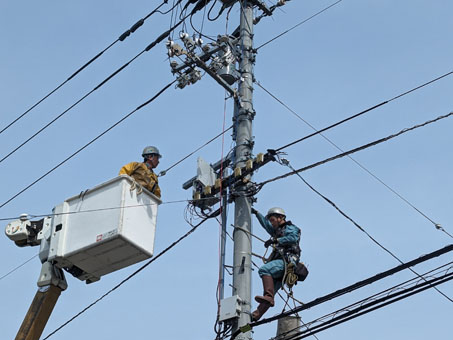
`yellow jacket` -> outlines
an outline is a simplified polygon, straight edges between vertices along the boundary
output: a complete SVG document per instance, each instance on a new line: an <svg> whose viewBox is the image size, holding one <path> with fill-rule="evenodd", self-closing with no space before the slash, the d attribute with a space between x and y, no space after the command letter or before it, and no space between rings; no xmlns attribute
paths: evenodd
<svg viewBox="0 0 453 340"><path fill-rule="evenodd" d="M138 183L155 195L160 198L161 196L161 191L158 184L158 178L156 174L152 170L147 167L145 163L139 162L131 162L120 169L119 175L126 174L134 178L137 183Z"/></svg>

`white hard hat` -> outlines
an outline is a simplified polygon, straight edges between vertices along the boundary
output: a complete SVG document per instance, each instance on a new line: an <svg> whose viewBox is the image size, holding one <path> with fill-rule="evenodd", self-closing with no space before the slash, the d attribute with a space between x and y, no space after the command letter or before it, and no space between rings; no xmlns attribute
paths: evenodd
<svg viewBox="0 0 453 340"><path fill-rule="evenodd" d="M272 215L281 215L286 217L286 213L285 212L282 208L278 207L274 207L269 209L267 214L266 217L268 217Z"/></svg>

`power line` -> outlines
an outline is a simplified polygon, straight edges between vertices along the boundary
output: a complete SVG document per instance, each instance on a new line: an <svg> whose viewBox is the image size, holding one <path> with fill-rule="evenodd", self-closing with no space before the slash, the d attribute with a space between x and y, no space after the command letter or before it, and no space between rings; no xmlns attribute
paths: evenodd
<svg viewBox="0 0 453 340"><path fill-rule="evenodd" d="M28 214L33 218L52 216L59 215L68 214L83 213L99 211L117 209L137 207L143 206L145 205L133 205L135 206L116 207L112 207L82 211L77 211L64 213L54 214L42 214L38 215L34 214ZM207 142L192 152L187 155L177 162L165 170L164 170L159 173L159 176L163 176L171 169L176 166L199 150L206 146L216 139L220 136L224 135L224 133L230 130L234 126L230 126L230 127L211 139ZM161 204L179 203L182 202L189 202L192 200L179 200L175 201L162 202ZM16 217L0 218L0 221L4 221L16 219L20 219L17 215ZM149 205L154 205L158 203L156 203L146 204ZM201 198L198 200L208 199L210 198Z"/></svg>
<svg viewBox="0 0 453 340"><path fill-rule="evenodd" d="M304 326L306 328L316 323L318 323L324 320L332 318L339 314L347 312L351 310L357 306L362 306L366 303L370 301L375 300L383 296L389 295L398 290L401 290L412 285L417 284L417 278L411 278L411 279L384 290L354 303L340 309L336 311L318 318L308 323L305 323ZM430 279L441 273L447 274L453 267L453 262L450 262L424 273L423 275L429 277ZM298 329L302 329L302 327L298 326L281 335L284 336L297 330ZM289 340L303 333L301 331L297 334L292 334L289 338L285 338L285 340ZM317 326L314 327L309 330L317 327Z"/></svg>
<svg viewBox="0 0 453 340"><path fill-rule="evenodd" d="M417 283L404 289L406 282L391 288L365 299L319 318L308 323L307 329L292 335L286 338L288 340L299 340L347 321L381 308L388 305L416 294L420 293L429 288L436 288L435 286L449 281L453 279L453 272L447 273L452 268L451 266L445 270L443 270L444 274L433 278L425 282ZM327 320L318 325L310 327L313 324L321 321L319 320Z"/></svg>
<svg viewBox="0 0 453 340"><path fill-rule="evenodd" d="M130 34L135 32L139 28L143 25L144 21L157 12L162 13L158 10L164 5L167 4L168 0L165 0L145 17L139 20L129 29L124 32L114 41L108 46L87 62L77 70L63 82L33 105L28 109L20 115L0 131L0 135L1 134L18 121L42 102L49 97L63 86L102 55L104 53L112 47L119 41L124 41Z"/></svg>
<svg viewBox="0 0 453 340"><path fill-rule="evenodd" d="M276 151L281 151L281 150L314 136L322 133L332 128L340 125L348 121L356 118L375 109L402 97L433 83L446 77L453 74L453 71L450 71L436 78L417 86L417 87L411 89L392 98L382 102L369 108L351 116L317 131L316 132L301 138L295 141L276 149ZM275 99L283 105L289 109L286 105L261 86L258 81L257 84L265 91Z"/></svg>
<svg viewBox="0 0 453 340"><path fill-rule="evenodd" d="M394 138L399 136L410 131L420 128L438 121L449 117L453 115L453 112L448 113L450 114L443 115L436 118L414 126L409 128L406 128L397 133L388 136L374 141L356 148L350 150L336 155L323 160L304 167L296 170L268 180L258 184L259 189L266 184L288 177L297 173L303 172L313 168L329 162L363 150L371 147Z"/></svg>
<svg viewBox="0 0 453 340"><path fill-rule="evenodd" d="M353 219L337 206L333 201L322 194L317 190L310 184L298 173L295 174L314 192L322 198L339 212L343 216L347 219L356 227L370 238L373 242L390 255L399 262L403 265L403 261L398 257L391 251L384 246L379 242L372 236L361 226ZM437 288L433 288L448 300L453 303L453 300L448 296ZM426 279L411 268L408 269L414 273L414 274L426 281ZM281 162L295 172L296 170L291 166L287 160L285 162Z"/></svg>
<svg viewBox="0 0 453 340"><path fill-rule="evenodd" d="M67 215L73 215L77 214L99 212L112 210L138 208L142 207L158 205L163 205L181 203L189 203L195 201L192 199L182 199L180 200L176 200L163 202L159 204L160 203L155 203L141 204L121 206L100 208L94 209L83 210L63 212L59 213L41 214L28 214L28 218L33 218L49 217ZM15 220L19 219L21 216L16 216L14 217L4 218L0 218L0 221ZM210 200L211 198L207 197L206 198L202 198L195 200L197 201Z"/></svg>
<svg viewBox="0 0 453 340"><path fill-rule="evenodd" d="M7 273L0 277L0 281L1 280L8 276L25 265L38 256L38 255L39 254L35 255L29 259L27 260L23 263L17 266L11 270Z"/></svg>
<svg viewBox="0 0 453 340"><path fill-rule="evenodd" d="M54 334L60 330L71 322L96 304L111 293L117 289L148 266L171 249L184 239L194 232L199 226L209 219L216 216L220 212L217 210L196 225L190 230L162 251L133 273L131 274L114 287L100 297L71 318L56 329L46 336L43 340L50 338Z"/></svg>
<svg viewBox="0 0 453 340"><path fill-rule="evenodd" d="M293 309L275 316L257 321L249 324L250 327L254 327L274 321L311 308L318 305L344 295L395 274L409 268L429 260L447 253L453 251L453 244L450 245L405 263L397 266L368 278L360 281L348 286L313 300ZM233 340L241 331L237 331L232 337Z"/></svg>
<svg viewBox="0 0 453 340"><path fill-rule="evenodd" d="M94 92L100 88L123 70L144 53L149 51L164 39L185 20L188 16L192 15L197 11L202 8L204 0L198 0L202 3L199 7L195 6L194 10L190 14L186 16L182 19L176 24L157 38L143 50L119 68L100 83L90 91L83 96L77 101L57 116L26 140L1 159L0 158L0 163L2 162L17 151L35 137L51 125L69 111L85 99Z"/></svg>
<svg viewBox="0 0 453 340"><path fill-rule="evenodd" d="M266 42L261 45L255 49L256 51L260 49L275 40L284 35L303 24L309 21L319 15L338 4L343 0L339 0L334 3L330 5L316 13L299 23L283 32Z"/></svg>
<svg viewBox="0 0 453 340"><path fill-rule="evenodd" d="M164 176L170 170L198 151L212 142L219 137L224 135L225 133L226 132L233 128L233 126L230 126L230 127L220 133L201 146L184 157L180 160L175 163L165 170L161 171L159 174L159 176Z"/></svg>
<svg viewBox="0 0 453 340"><path fill-rule="evenodd" d="M442 231L452 238L453 236L451 235L441 227L439 223L437 223L429 217L423 212L419 209L401 194L387 184L363 165L351 156L347 155L348 158L352 160L352 161L375 179L416 211L435 226L435 228ZM302 121L306 124L327 141L341 152L345 151L337 145L331 140L319 131L307 121L305 120L287 105L268 90L263 87L258 81L257 84L261 88L273 98ZM435 79L421 85L396 97L391 100L393 100L416 90L431 83L442 78L439 77ZM441 76L445 77L446 75Z"/></svg>
<svg viewBox="0 0 453 340"><path fill-rule="evenodd" d="M17 193L2 204L1 203L0 208L1 208L18 196L27 190L35 184L51 173L72 158L93 143L97 140L122 122L133 114L153 101L158 97L173 84L174 84L176 80L171 82L163 88L155 95L150 99L136 108L107 129L106 130L79 149L51 169L33 182Z"/></svg>

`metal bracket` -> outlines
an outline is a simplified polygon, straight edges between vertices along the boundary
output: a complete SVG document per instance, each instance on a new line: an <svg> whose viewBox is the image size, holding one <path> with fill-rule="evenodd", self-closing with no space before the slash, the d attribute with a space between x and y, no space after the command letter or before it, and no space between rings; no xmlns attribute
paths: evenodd
<svg viewBox="0 0 453 340"><path fill-rule="evenodd" d="M58 287L62 290L66 289L68 285L63 272L62 269L58 268L51 263L47 261L42 264L41 271L37 283L38 287L43 287L51 285Z"/></svg>

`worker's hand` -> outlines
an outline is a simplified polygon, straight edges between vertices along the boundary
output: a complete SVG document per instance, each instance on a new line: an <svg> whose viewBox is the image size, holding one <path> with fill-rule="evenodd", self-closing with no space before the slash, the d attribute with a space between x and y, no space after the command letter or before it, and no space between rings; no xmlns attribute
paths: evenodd
<svg viewBox="0 0 453 340"><path fill-rule="evenodd" d="M267 248L269 247L269 246L277 243L277 240L273 238L268 239L270 240L265 241L264 245L266 249Z"/></svg>
<svg viewBox="0 0 453 340"><path fill-rule="evenodd" d="M255 215L257 215L258 211L256 209L252 208L251 209L251 213Z"/></svg>

